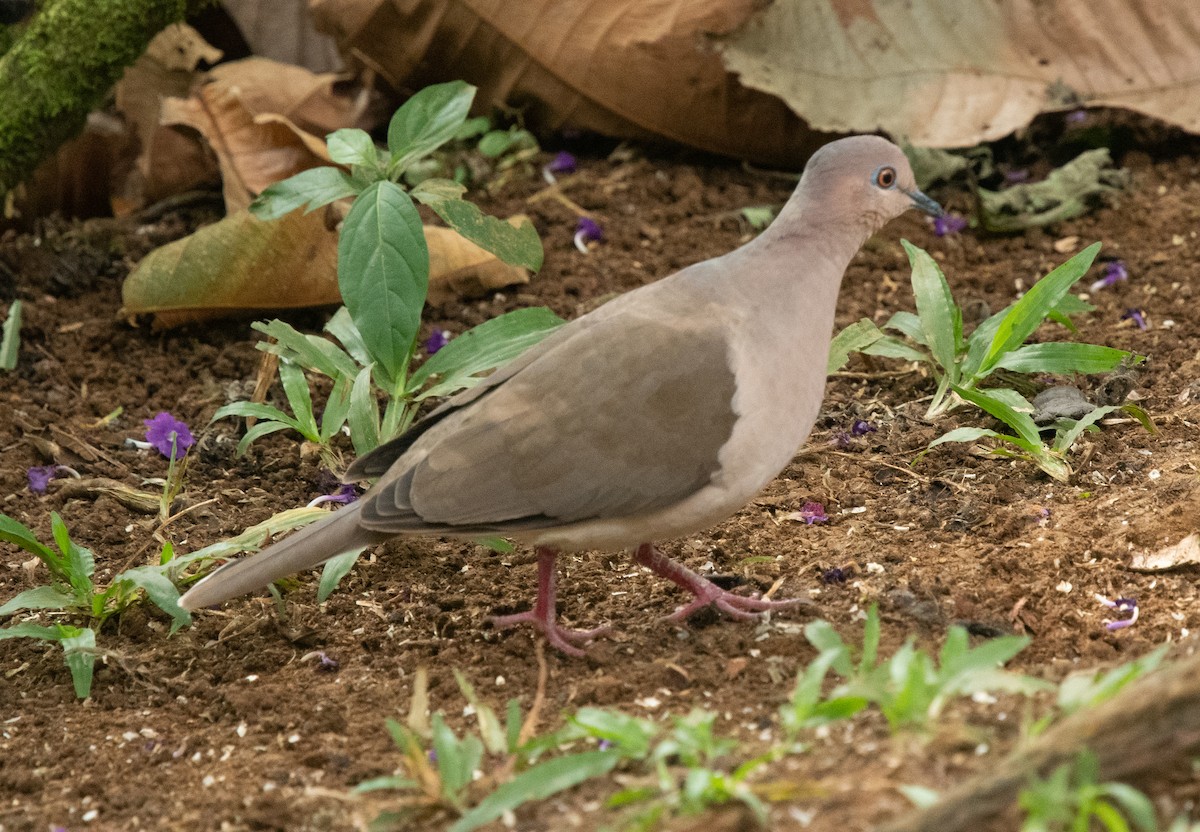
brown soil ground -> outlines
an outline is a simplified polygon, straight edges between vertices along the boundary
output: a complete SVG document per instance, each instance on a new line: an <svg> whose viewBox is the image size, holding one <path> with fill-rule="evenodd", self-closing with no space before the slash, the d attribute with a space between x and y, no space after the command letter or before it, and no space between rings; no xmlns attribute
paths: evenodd
<svg viewBox="0 0 1200 832"><path fill-rule="evenodd" d="M1085 437L1072 457L1077 472L1068 486L1051 481L1029 464L973 456L965 446L941 447L910 468L914 455L949 425L967 423L967 411L936 427L921 420L933 384L894 362L855 360L832 382L810 446L750 506L707 534L663 543L670 556L762 591L782 579L778 597L807 592L846 639L859 639L863 608L877 601L884 615L884 649L893 650L907 635L934 649L951 623L1033 636L1013 667L1053 680L1077 668L1116 665L1171 640L1190 653L1200 618L1194 573L1139 574L1126 568L1131 553L1156 549L1200 528L1195 420L1200 399L1200 334L1193 285L1200 244L1200 152L1192 141L1162 141L1120 160L1134 172L1133 186L1114 206L1052 229L997 239L966 233L938 239L917 215L900 218L869 243L849 268L837 325L913 307L901 236L934 253L960 299L1000 307L1067 256L1053 247L1063 237L1103 241L1102 257L1125 260L1131 279L1093 295L1099 310L1080 319L1080 338L1149 355L1134 394L1160 428L1155 436L1128 422ZM537 569L529 551L502 556L474 544L406 539L379 548L319 607L311 574L286 590L284 618L265 593L198 615L194 626L169 637L163 617L139 607L104 629L92 698L77 703L60 650L27 640L0 642L0 829L343 830L357 828L380 806L351 799L348 788L399 766L383 720L407 713L415 670L430 669L432 705L466 725L451 672L462 670L491 702L532 699L539 669L529 631L495 632L487 617L529 607ZM321 472L294 436L275 434L238 459L232 419L205 428L213 412L252 383L260 355L247 322L220 322L160 334L117 320L121 279L146 251L215 216L201 207L133 230L109 223L45 223L36 235L7 235L0 243L0 299L28 302L19 369L0 378L0 510L48 537L50 511L61 512L77 541L96 552L98 580L156 557L155 521L105 497L93 501L30 493L25 469L46 462L27 439L30 433L57 441L64 465L136 486L165 472L163 459L123 446L156 411L169 410L203 434L188 471L187 502L210 501L163 532L183 553L213 543L321 493ZM701 706L717 712L748 758L778 729L778 708L813 651L801 633L810 613L782 611L758 626L701 616L684 629L660 621L682 601L680 594L615 552L562 557L559 610L570 625L614 624L616 636L596 643L582 660L549 654L544 729L585 704L659 718ZM634 154L590 160L561 190L602 220L608 239L585 256L571 245L576 216L532 178L479 201L487 211L530 213L546 245L546 267L527 287L429 310L430 325L460 331L502 311L543 303L566 317L749 239L739 208L784 201L793 182L719 161ZM942 790L989 766L1018 741L1027 705L1003 696L997 704L958 703L930 741L892 740L878 715L863 716L770 769L792 789L771 811L774 829L863 830L910 808L894 787L910 782ZM613 820L601 801L618 786L608 779L516 813L520 830L593 829ZM0 600L45 580L44 570L22 568L27 555L3 544ZM1132 628L1110 634L1094 594L1137 597L1142 617ZM1200 783L1183 770L1155 794L1168 813L1196 794ZM783 518L811 499L824 503L831 522L808 526ZM831 443L858 418L878 428L844 449ZM948 189L934 194L959 211L969 207L966 191ZM854 568L847 583L824 584L821 572L833 566ZM1131 307L1143 308L1151 327L1143 332L1120 318ZM325 312L290 315L295 325L317 331ZM340 663L334 673L303 657L316 649ZM411 828L441 828L445 815L414 819ZM738 829L739 815L717 813L710 822ZM96 421L120 406L125 414L102 427Z"/></svg>

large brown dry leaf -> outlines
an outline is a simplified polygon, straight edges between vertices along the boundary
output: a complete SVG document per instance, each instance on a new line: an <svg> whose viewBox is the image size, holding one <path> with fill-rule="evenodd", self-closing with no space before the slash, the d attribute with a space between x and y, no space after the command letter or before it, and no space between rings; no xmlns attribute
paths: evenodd
<svg viewBox="0 0 1200 832"><path fill-rule="evenodd" d="M757 6L756 0L680 0L652 3L639 0L422 0L400 3L389 0L312 0L318 26L334 34L345 53L383 75L395 88L413 90L436 81L462 78L479 87L478 104L486 108L504 104L522 107L528 123L545 131L570 126L616 136L661 137L707 150L795 168L822 142L778 98L742 87L716 54L704 47L705 37L733 32Z"/></svg>
<svg viewBox="0 0 1200 832"><path fill-rule="evenodd" d="M725 64L749 86L780 96L816 129L840 132L886 131L922 146L957 147L997 139L1028 124L1038 113L1084 105L1125 107L1200 133L1200 4L1193 0L774 0L737 32L722 39Z"/></svg>
<svg viewBox="0 0 1200 832"><path fill-rule="evenodd" d="M155 314L155 327L170 327L189 322L256 310L328 305L340 302L336 279L337 233L327 228L322 210L307 215L295 211L276 221L263 222L243 210L149 253L124 282L121 314L128 316Z"/></svg>
<svg viewBox="0 0 1200 832"><path fill-rule="evenodd" d="M227 212L231 214L246 208L255 196L271 184L309 168L330 162L324 141L302 130L282 116L271 114L255 115L242 99L237 87L219 82L211 82L202 87L189 99L172 98L163 102L163 124L188 126L200 131L216 155L220 166Z"/></svg>

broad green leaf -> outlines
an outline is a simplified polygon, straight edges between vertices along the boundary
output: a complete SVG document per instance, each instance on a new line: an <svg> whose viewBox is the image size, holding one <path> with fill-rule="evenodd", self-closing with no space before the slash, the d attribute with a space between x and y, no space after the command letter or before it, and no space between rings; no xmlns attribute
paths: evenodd
<svg viewBox="0 0 1200 832"><path fill-rule="evenodd" d="M349 312L345 306L341 306L326 324L324 329L338 340L346 351L358 365L364 367L372 363L371 359L361 335L350 316ZM355 374L359 368L355 367L343 374Z"/></svg>
<svg viewBox="0 0 1200 832"><path fill-rule="evenodd" d="M320 442L320 431L316 423L307 379L302 369L296 364L286 359L280 359L278 370L282 386L300 432L309 440L315 442Z"/></svg>
<svg viewBox="0 0 1200 832"><path fill-rule="evenodd" d="M954 301L947 282L940 268L929 254L903 239L901 243L908 255L912 269L912 285L922 333L934 359L953 383L957 383L959 376L959 367L957 362L958 348L962 341L962 321L961 312Z"/></svg>
<svg viewBox="0 0 1200 832"><path fill-rule="evenodd" d="M235 452L238 457L244 455L249 446L262 437L284 430L290 429L301 432L292 419L287 422L279 421L261 421L249 428L236 447Z"/></svg>
<svg viewBox="0 0 1200 832"><path fill-rule="evenodd" d="M34 555L48 564L56 564L61 563L62 559L60 555L37 540L33 532L22 524L6 515L0 514L0 540L13 544Z"/></svg>
<svg viewBox="0 0 1200 832"><path fill-rule="evenodd" d="M429 256L419 214L407 193L393 183L384 181L372 184L355 200L345 220L339 241L338 274L342 297L370 355L391 383L403 378L419 326L428 286Z"/></svg>
<svg viewBox="0 0 1200 832"><path fill-rule="evenodd" d="M419 400L434 396L445 396L476 383L478 375L508 363L542 340L564 322L544 306L514 311L487 321L456 337L426 361L412 376L409 383L410 390L418 390L436 375L438 381L415 397Z"/></svg>
<svg viewBox="0 0 1200 832"><path fill-rule="evenodd" d="M353 379L353 375L345 375L337 378L328 398L322 413L319 436L321 444L325 444L339 431L346 422L350 406L350 398Z"/></svg>
<svg viewBox="0 0 1200 832"><path fill-rule="evenodd" d="M900 332L922 346L928 346L927 339L921 327L921 319L913 313L905 311L900 311L893 314L881 329L893 329Z"/></svg>
<svg viewBox="0 0 1200 832"><path fill-rule="evenodd" d="M20 341L20 331L22 315L22 301L14 300L11 304L7 315L5 319L0 337L0 370L10 371L16 368L18 360Z"/></svg>
<svg viewBox="0 0 1200 832"><path fill-rule="evenodd" d="M327 147L331 160L339 164L349 166L363 166L374 169L379 163L379 153L370 135L361 129L351 128L342 128L326 136Z"/></svg>
<svg viewBox="0 0 1200 832"><path fill-rule="evenodd" d="M888 335L884 336L861 350L864 354L889 358L895 358L907 361L930 363L931 359L928 354Z"/></svg>
<svg viewBox="0 0 1200 832"><path fill-rule="evenodd" d="M43 585L21 592L0 607L0 616L7 616L23 609L67 609L73 607L76 603L74 595L59 587L47 585Z"/></svg>
<svg viewBox="0 0 1200 832"><path fill-rule="evenodd" d="M114 583L118 581L129 581L132 585L142 589L153 604L173 619L172 632L183 626L192 624L191 613L179 605L180 594L175 586L160 567L148 566L131 568L115 577Z"/></svg>
<svg viewBox="0 0 1200 832"><path fill-rule="evenodd" d="M64 634L60 641L64 651L66 664L71 674L76 695L81 699L87 698L90 694L93 678L93 671L96 658L95 652L96 644L95 632L89 628L81 628L65 625L57 625Z"/></svg>
<svg viewBox="0 0 1200 832"><path fill-rule="evenodd" d="M471 202L455 198L446 198L431 192L414 190L413 197L432 208L447 224L461 235L509 264L526 268L536 272L542 267L544 253L536 229L527 221L516 227L507 222L485 214Z"/></svg>
<svg viewBox="0 0 1200 832"><path fill-rule="evenodd" d="M1011 309L1011 305L1003 310L990 316L979 324L972 332L967 341L967 354L962 364L961 377L963 383L973 383L979 376L979 369L1001 323Z"/></svg>
<svg viewBox="0 0 1200 832"><path fill-rule="evenodd" d="M1090 267L1101 247L1101 243L1094 243L1051 272L1032 286L1021 299L1012 305L1002 319L980 364L979 376L988 375L1005 353L1014 350L1027 339Z"/></svg>
<svg viewBox="0 0 1200 832"><path fill-rule="evenodd" d="M268 322L253 322L252 328L275 339L279 343L259 342L256 347L283 357L290 357L303 367L331 378L353 375L357 370L355 363L348 355L327 339L314 335L301 333L285 322L275 319Z"/></svg>
<svg viewBox="0 0 1200 832"><path fill-rule="evenodd" d="M1042 373L1063 375L1072 373L1091 374L1105 373L1114 369L1131 354L1124 350L1098 345L1067 342L1048 342L1025 345L1001 355L993 366L1027 374L1038 374Z"/></svg>
<svg viewBox="0 0 1200 832"><path fill-rule="evenodd" d="M883 334L877 326L868 318L863 318L846 327L833 338L830 344L826 371L828 375L841 370L846 363L851 352L859 352L882 338Z"/></svg>
<svg viewBox="0 0 1200 832"><path fill-rule="evenodd" d="M571 719L571 723L583 729L587 735L613 743L624 756L640 759L649 753L651 740L659 729L654 723L618 711L591 707L582 707Z"/></svg>
<svg viewBox="0 0 1200 832"><path fill-rule="evenodd" d="M46 641L61 641L64 636L62 625L50 626L43 626L26 622L16 624L6 627L0 628L0 640L15 638L31 638Z"/></svg>
<svg viewBox="0 0 1200 832"><path fill-rule="evenodd" d="M307 206L305 214L332 202L355 195L359 189L348 174L336 167L321 166L309 169L267 187L249 206L250 211L258 220L275 220L303 206Z"/></svg>
<svg viewBox="0 0 1200 832"><path fill-rule="evenodd" d="M1054 445L1054 450L1065 454L1074 444L1082 433L1102 418L1112 412L1120 408L1117 406L1102 406L1094 409L1078 420L1074 421L1069 429L1056 438Z"/></svg>
<svg viewBox="0 0 1200 832"><path fill-rule="evenodd" d="M350 406L347 417L352 442L357 456L365 455L380 444L380 427L379 408L371 382L371 366L366 366L359 372L352 386L350 398Z"/></svg>
<svg viewBox="0 0 1200 832"><path fill-rule="evenodd" d="M461 199L467 189L464 185L454 180L434 177L423 181L411 189L409 193L416 201L429 205L439 201Z"/></svg>
<svg viewBox="0 0 1200 832"><path fill-rule="evenodd" d="M1042 447L1039 427L1034 423L1030 414L1034 411L1032 406L1015 391L1003 389L991 389L986 392L954 386L954 391L963 399L974 404L1014 429L1020 438L1034 447Z"/></svg>
<svg viewBox="0 0 1200 832"><path fill-rule="evenodd" d="M318 603L323 603L332 593L341 581L351 570L366 547L360 547L335 556L324 563L318 587L317 598Z"/></svg>
<svg viewBox="0 0 1200 832"><path fill-rule="evenodd" d="M298 432L302 432L299 422L274 406L246 401L240 401L224 405L215 412L211 421L229 417L252 418L277 422Z"/></svg>
<svg viewBox="0 0 1200 832"><path fill-rule="evenodd" d="M387 138L388 149L393 159L391 175L394 179L415 160L427 156L443 144L453 139L466 120L477 89L461 80L424 87L410 98L396 111L389 124Z"/></svg>
<svg viewBox="0 0 1200 832"><path fill-rule="evenodd" d="M500 817L505 813L530 802L542 800L586 781L606 775L621 761L621 754L612 749L574 754L545 761L526 770L496 789L449 828L449 832L469 832Z"/></svg>

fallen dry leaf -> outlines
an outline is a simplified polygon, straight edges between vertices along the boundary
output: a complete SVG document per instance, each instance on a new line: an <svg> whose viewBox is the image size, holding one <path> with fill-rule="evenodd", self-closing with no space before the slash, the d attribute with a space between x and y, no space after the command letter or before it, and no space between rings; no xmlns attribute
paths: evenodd
<svg viewBox="0 0 1200 832"><path fill-rule="evenodd" d="M1200 535L1193 533L1185 537L1177 543L1152 552L1139 553L1132 556L1130 562L1130 568L1139 571L1162 571L1188 565L1200 564Z"/></svg>
<svg viewBox="0 0 1200 832"><path fill-rule="evenodd" d="M741 29L718 38L725 65L748 86L781 97L815 129L839 132L884 131L924 147L964 147L1000 138L1027 125L1038 113L1088 106L1126 107L1193 132L1200 132L1200 5L1190 0L1133 0L1101 4L1086 0L914 0L902 3L877 0L776 0L764 5Z"/></svg>

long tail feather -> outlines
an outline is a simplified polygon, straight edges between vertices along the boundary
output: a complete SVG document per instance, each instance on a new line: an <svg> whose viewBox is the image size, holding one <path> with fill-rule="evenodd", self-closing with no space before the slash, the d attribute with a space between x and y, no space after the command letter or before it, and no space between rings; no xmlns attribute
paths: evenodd
<svg viewBox="0 0 1200 832"><path fill-rule="evenodd" d="M361 528L359 521L362 503L358 502L336 512L328 518L315 523L254 555L231 563L217 570L199 582L180 599L180 605L189 611L212 606L263 587L280 578L315 566L339 554L385 540L387 536Z"/></svg>

